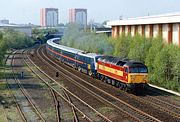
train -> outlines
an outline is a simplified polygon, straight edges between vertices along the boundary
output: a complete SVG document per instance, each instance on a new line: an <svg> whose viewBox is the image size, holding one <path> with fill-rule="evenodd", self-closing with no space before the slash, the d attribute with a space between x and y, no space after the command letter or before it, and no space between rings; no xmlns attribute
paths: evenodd
<svg viewBox="0 0 180 122"><path fill-rule="evenodd" d="M58 38L52 38L54 39L49 39L46 44L46 50L48 54L57 59L61 62L66 64L77 70L90 76L96 78L114 86L120 89L125 91L130 92L140 91L144 89L148 82L148 69L146 65L141 62L125 58L121 58L112 56L108 56L94 53L90 53L85 51L69 47L55 43L60 39Z"/></svg>

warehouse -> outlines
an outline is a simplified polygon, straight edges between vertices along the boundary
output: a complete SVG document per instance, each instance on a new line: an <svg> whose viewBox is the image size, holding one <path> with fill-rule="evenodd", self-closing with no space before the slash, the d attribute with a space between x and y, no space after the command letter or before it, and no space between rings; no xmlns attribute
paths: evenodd
<svg viewBox="0 0 180 122"><path fill-rule="evenodd" d="M137 33L138 33L145 36L146 37L151 37L162 36L162 37L166 42L170 44L171 43L179 45L180 48L180 13L173 13L171 14L166 14L153 16L149 16L134 18L125 19L113 21L108 21L110 22L106 23L112 27L112 37L116 37L122 34L123 33L127 34L131 34L133 36Z"/></svg>
<svg viewBox="0 0 180 122"><path fill-rule="evenodd" d="M0 24L0 30L2 30L6 28L14 29L14 30L24 33L30 37L32 36L32 30L31 26L20 25L16 25L4 24Z"/></svg>

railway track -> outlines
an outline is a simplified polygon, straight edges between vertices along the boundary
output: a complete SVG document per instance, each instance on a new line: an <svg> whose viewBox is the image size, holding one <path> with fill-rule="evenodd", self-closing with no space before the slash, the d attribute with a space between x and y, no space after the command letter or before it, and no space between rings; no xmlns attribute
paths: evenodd
<svg viewBox="0 0 180 122"><path fill-rule="evenodd" d="M23 114L23 111L21 110L20 105L18 103L17 99L16 98L12 91L11 92L10 83L8 82L8 76L6 75L6 70L9 70L9 69L4 68L5 79L6 79L7 87L11 97L11 95L14 103L15 103L17 110L22 119L22 121L26 122L27 121L24 114ZM5 63L4 65L8 65L7 61L9 60L9 58L11 58L11 56L9 54L8 57L6 58ZM15 53L16 51L12 53ZM14 55L14 54L13 54ZM5 66L4 66L5 67ZM7 116L6 116L7 117Z"/></svg>
<svg viewBox="0 0 180 122"><path fill-rule="evenodd" d="M177 118L180 119L180 106L177 106L169 103L160 99L147 95L148 96L142 97L142 98L146 100L147 104L151 103L158 108L163 111L164 111Z"/></svg>
<svg viewBox="0 0 180 122"><path fill-rule="evenodd" d="M56 93L51 89L49 89L53 97L55 108L56 114L56 118L57 122L60 122L61 120L59 109L60 105L59 107L59 102L57 98Z"/></svg>
<svg viewBox="0 0 180 122"><path fill-rule="evenodd" d="M175 119L180 120L180 107L169 103L160 99L147 95L143 96L137 96L132 94L128 94L128 93L122 91L121 94L128 97L140 102L141 103L148 105L150 105L159 110L168 114L174 118L177 118Z"/></svg>
<svg viewBox="0 0 180 122"><path fill-rule="evenodd" d="M164 91L153 88L150 86L146 88L147 90L145 93L149 96L155 96L153 98L158 100L156 101L161 101L159 102L163 101L163 103L167 104L174 107L176 110L176 108L179 109L180 107L180 99L176 96L171 94Z"/></svg>
<svg viewBox="0 0 180 122"><path fill-rule="evenodd" d="M74 122L79 122L79 120L78 116L74 107L72 105L73 117ZM65 90L63 90L65 97L66 95L66 99L68 99L68 101L71 101L69 102L73 103L72 100L68 94Z"/></svg>
<svg viewBox="0 0 180 122"><path fill-rule="evenodd" d="M49 64L51 64L51 68L53 64L56 68L57 71L57 67L67 73L73 75L71 76L76 77L77 80L80 80L84 82L84 84L85 82L84 86L72 79L70 80L72 81L76 84L77 84L78 87L81 87L81 89L84 89L98 98L104 101L105 101L105 103L109 104L119 111L120 111L125 114L128 115L129 118L132 118L132 120L141 121L161 121L157 119L152 116L149 115L141 111L130 105L119 99L118 99L110 94L96 87L82 79L76 76L72 76L75 75L69 72L70 71L65 70L61 67L57 65L53 62L49 58L44 55L46 54L43 54L43 50L42 53L38 56L42 56L44 57L40 59L42 60L46 59ZM91 90L89 90L87 87L91 87ZM93 86L93 91L92 89ZM101 94L96 94L99 93ZM85 86L87 86L85 87L83 87ZM107 99L104 99L105 98Z"/></svg>
<svg viewBox="0 0 180 122"><path fill-rule="evenodd" d="M78 97L64 87L56 81L50 77L35 65L28 56L27 54L26 56L28 60L29 61L24 60L30 69L41 79L52 89L54 90L52 91L55 91L58 95L59 96L71 106L82 115L84 119L91 122L99 120L97 121L106 121L110 122L112 121L108 119L108 118L104 116L99 112L92 107L88 104L83 101ZM76 105L74 104L78 102L73 102L73 103L66 98L68 96L63 95L63 90L67 93L68 93L69 96L77 101L81 102L81 108L77 108L77 103ZM50 80L44 80L48 78ZM91 114L93 111L94 115ZM37 68L32 68L32 67L36 67ZM84 109L85 111L85 112L83 111ZM75 116L74 118L76 118ZM47 78L44 78L45 77ZM75 120L76 122L76 119Z"/></svg>
<svg viewBox="0 0 180 122"><path fill-rule="evenodd" d="M50 86L46 84L51 92L51 93L53 97L55 107L56 113L56 118L57 122L65 121L65 117L64 119L60 114L61 114L60 111L61 107L60 109L61 105L60 107L60 99L59 101L57 91L55 91L50 87L48 87ZM72 120L75 122L78 122L77 115L75 110L74 107L71 107L71 110L68 111L72 111L72 112L74 116ZM35 73L33 69L29 67L31 65L29 65L27 60L26 62L26 58L29 56L25 54L27 53L25 53L21 54L25 56L24 57L23 59L25 63L33 73ZM44 74L44 78L42 74L40 74L36 76L40 77L38 78L43 81L43 83L48 80L48 81L52 80L45 76ZM65 93L67 92L63 90L63 92L67 98L69 101L70 99L67 93ZM29 51L28 53L29 49L27 52L28 55ZM33 54L31 53L30 53L31 55Z"/></svg>
<svg viewBox="0 0 180 122"><path fill-rule="evenodd" d="M37 108L30 96L21 84L20 80L16 77L14 67L14 59L17 52L15 52L11 58L11 68L13 76L11 77L13 77L13 81L9 82L8 80L7 84L8 82L8 86L10 90L13 89L17 89L16 92L16 94L13 93L13 97L16 102L16 104L18 107L19 112L23 120L23 121L27 122L25 121L40 121L45 122L45 120L43 116L42 116L40 111Z"/></svg>

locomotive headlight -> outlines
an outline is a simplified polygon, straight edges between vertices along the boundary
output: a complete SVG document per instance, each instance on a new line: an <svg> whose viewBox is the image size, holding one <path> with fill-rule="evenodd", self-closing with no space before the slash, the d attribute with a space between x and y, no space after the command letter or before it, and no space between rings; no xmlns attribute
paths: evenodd
<svg viewBox="0 0 180 122"><path fill-rule="evenodd" d="M144 74L143 79L147 79L147 76L145 75Z"/></svg>
<svg viewBox="0 0 180 122"><path fill-rule="evenodd" d="M146 78L148 78L145 74L143 77L143 81L147 82L148 79Z"/></svg>

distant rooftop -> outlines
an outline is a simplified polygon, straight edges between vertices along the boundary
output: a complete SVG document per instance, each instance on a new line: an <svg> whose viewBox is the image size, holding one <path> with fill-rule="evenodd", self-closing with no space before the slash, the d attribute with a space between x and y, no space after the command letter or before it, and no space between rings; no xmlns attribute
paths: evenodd
<svg viewBox="0 0 180 122"><path fill-rule="evenodd" d="M133 25L148 24L154 24L169 23L176 23L180 22L180 12L175 12L177 13L169 13L157 15L148 16L140 17L131 18L119 20L111 21L107 22L107 25L111 25L109 26L116 25Z"/></svg>
<svg viewBox="0 0 180 122"><path fill-rule="evenodd" d="M0 27L31 27L27 25L22 25L10 24L4 24L0 23Z"/></svg>

